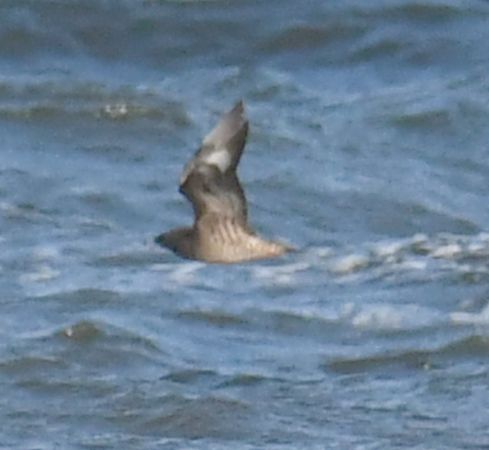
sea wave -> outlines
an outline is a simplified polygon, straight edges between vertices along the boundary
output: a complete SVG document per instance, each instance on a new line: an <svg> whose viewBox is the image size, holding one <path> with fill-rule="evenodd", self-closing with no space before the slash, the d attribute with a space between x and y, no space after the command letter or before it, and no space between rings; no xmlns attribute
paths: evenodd
<svg viewBox="0 0 489 450"><path fill-rule="evenodd" d="M489 344L489 338L485 335L472 335L455 341L430 350L424 350L414 349L356 358L340 359L333 360L325 365L330 369L343 373L352 373L376 371L384 371L389 368L392 370L431 370L450 361L476 357L487 359Z"/></svg>
<svg viewBox="0 0 489 450"><path fill-rule="evenodd" d="M30 121L63 120L81 118L88 118L112 121L148 120L161 122L169 125L182 127L190 124L190 119L183 105L178 101L165 97L164 93L158 92L156 88L125 86L112 86L83 81L75 82L64 79L54 80L20 79L3 77L0 83L0 118L7 120Z"/></svg>

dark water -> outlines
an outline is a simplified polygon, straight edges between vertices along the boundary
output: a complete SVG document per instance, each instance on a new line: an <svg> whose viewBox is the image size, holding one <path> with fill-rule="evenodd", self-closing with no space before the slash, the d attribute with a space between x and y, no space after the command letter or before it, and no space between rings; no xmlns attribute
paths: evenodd
<svg viewBox="0 0 489 450"><path fill-rule="evenodd" d="M325 449L484 449L489 447L489 51L489 2L459 0L283 1L133 1L5 0L0 3L0 443L2 449ZM293 243L301 250L280 260L223 267L182 260L153 244L155 234L191 221L191 210L176 190L180 169L218 116L241 97L245 100L253 131L240 170L248 195L253 225L263 234Z"/></svg>

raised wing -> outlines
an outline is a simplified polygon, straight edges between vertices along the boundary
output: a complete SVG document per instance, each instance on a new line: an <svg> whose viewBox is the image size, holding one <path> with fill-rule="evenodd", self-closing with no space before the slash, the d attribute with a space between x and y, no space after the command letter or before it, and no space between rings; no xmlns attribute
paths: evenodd
<svg viewBox="0 0 489 450"><path fill-rule="evenodd" d="M239 101L232 110L224 114L217 125L204 139L201 147L185 167L180 180L180 191L192 202L197 220L204 214L212 213L235 220L244 225L247 221L247 207L245 195L238 179L236 172L246 141L248 130L248 122L245 116L243 101Z"/></svg>

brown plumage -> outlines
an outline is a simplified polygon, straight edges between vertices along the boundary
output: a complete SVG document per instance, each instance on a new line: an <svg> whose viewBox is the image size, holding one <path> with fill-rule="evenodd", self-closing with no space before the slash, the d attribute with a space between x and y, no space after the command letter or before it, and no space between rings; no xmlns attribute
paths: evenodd
<svg viewBox="0 0 489 450"><path fill-rule="evenodd" d="M292 249L284 244L264 240L255 234L248 224L246 198L237 176L236 172L246 141L249 126L245 115L243 102L239 101L234 108L223 116L217 125L204 139L201 147L184 168L180 181L180 191L192 204L195 216L193 227L180 228L164 233L156 238L156 242L167 247L182 257L218 263L229 263L277 257Z"/></svg>

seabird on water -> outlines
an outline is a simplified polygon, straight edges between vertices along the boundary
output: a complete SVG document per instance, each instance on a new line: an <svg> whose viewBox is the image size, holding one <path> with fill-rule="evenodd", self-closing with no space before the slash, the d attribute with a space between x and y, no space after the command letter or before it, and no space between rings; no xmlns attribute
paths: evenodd
<svg viewBox="0 0 489 450"><path fill-rule="evenodd" d="M216 263L231 263L277 257L292 249L286 245L262 239L249 226L247 218L247 201L236 172L246 142L249 126L245 115L243 102L239 101L230 112L223 115L217 125L204 139L201 147L185 167L181 176L179 190L192 204L195 216L193 226L171 230L158 236L156 242L170 249L182 257Z"/></svg>

